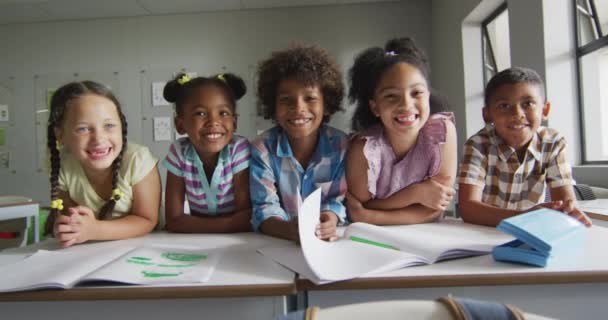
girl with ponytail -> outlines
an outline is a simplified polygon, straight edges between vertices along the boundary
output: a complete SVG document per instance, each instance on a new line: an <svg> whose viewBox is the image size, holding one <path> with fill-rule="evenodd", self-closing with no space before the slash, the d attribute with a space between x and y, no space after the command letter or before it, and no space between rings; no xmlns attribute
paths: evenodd
<svg viewBox="0 0 608 320"><path fill-rule="evenodd" d="M430 68L426 57L410 38L388 40L384 48L376 47L370 48L358 55L350 72L350 100L357 104L352 120L353 129L359 132L352 142L348 152L346 175L348 187L347 202L348 213L351 220L383 225L425 223L438 219L451 201L455 192L453 187L456 171L456 132L452 113L442 111L445 106L445 101L430 88Z"/></svg>
<svg viewBox="0 0 608 320"><path fill-rule="evenodd" d="M166 228L172 232L194 233L201 232L213 233L251 231L251 208L249 192L249 171L250 147L247 139L235 134L237 122L236 103L246 92L246 86L241 78L233 74L227 73L204 77L191 78L185 74L179 74L165 86L163 94L166 100L175 104L175 126L178 133L188 135L172 144L166 157L161 163L167 170L165 198L165 208ZM190 210L189 214L184 211L184 204L187 197Z"/></svg>
<svg viewBox="0 0 608 320"><path fill-rule="evenodd" d="M112 240L129 238L143 235L151 231L157 223L160 204L160 180L157 167L157 160L146 147L127 143L127 123L118 101L107 87L92 81L81 81L67 84L58 89L52 96L47 131L47 144L50 154L51 212L45 226L46 233L52 233L64 247L90 240Z"/></svg>

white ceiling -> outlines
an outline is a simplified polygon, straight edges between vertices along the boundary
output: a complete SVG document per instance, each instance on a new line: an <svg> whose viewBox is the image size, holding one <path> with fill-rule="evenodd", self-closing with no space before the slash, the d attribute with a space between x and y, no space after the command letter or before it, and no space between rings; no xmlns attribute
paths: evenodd
<svg viewBox="0 0 608 320"><path fill-rule="evenodd" d="M379 2L393 2L399 0L0 0L0 25L49 21L71 20L101 18L126 17L202 12L215 11L256 9L265 8L313 6Z"/></svg>

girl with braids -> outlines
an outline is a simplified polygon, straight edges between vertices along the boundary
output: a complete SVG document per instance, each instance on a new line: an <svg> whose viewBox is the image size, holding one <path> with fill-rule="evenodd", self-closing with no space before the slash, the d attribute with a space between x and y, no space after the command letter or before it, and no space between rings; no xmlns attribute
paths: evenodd
<svg viewBox="0 0 608 320"><path fill-rule="evenodd" d="M410 38L389 40L384 49L379 47L369 48L356 57L355 62L349 73L350 83L349 99L357 104L352 121L352 128L359 132L352 141L348 154L346 174L348 186L347 207L350 219L379 225L410 224L430 222L438 219L449 204L455 192L453 188L456 171L456 132L452 113L442 112L441 99L432 92L429 81L430 70L426 57Z"/></svg>
<svg viewBox="0 0 608 320"><path fill-rule="evenodd" d="M263 107L265 117L273 119L277 125L259 136L252 144L251 189L254 228L266 234L299 242L299 235L297 223L298 197L305 198L318 188L322 188L320 220L315 233L319 239L336 240L336 225L345 222L346 212L343 202L346 191L346 181L344 177L344 161L348 139L344 132L326 125L332 115L341 109L343 94L342 76L336 63L326 51L318 47L297 45L275 53L258 65L258 98Z"/></svg>
<svg viewBox="0 0 608 320"><path fill-rule="evenodd" d="M228 73L207 77L199 77L192 79L181 73L164 87L164 96L166 100L175 104L176 115L174 121L178 133L188 135L172 144L167 155L162 164L167 170L165 205L166 228L170 231L187 233L202 232L216 233L223 232L239 232L250 231L251 207L249 193L249 170L250 148L247 139L235 134L237 117L236 110L236 101L246 94L245 82L238 76ZM184 213L184 201L187 197L191 211L189 215Z"/></svg>
<svg viewBox="0 0 608 320"><path fill-rule="evenodd" d="M91 240L109 240L122 239L144 235L152 230L157 223L160 204L160 180L157 167L157 160L146 147L127 143L127 124L119 103L107 87L91 81L69 83L58 89L52 97L47 132L47 144L50 152L51 174L51 213L45 227L47 234L52 231L63 247Z"/></svg>

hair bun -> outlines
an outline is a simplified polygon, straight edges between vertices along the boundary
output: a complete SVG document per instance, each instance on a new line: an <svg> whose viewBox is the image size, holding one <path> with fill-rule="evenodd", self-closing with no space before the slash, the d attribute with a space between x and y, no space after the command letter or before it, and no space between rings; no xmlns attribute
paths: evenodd
<svg viewBox="0 0 608 320"><path fill-rule="evenodd" d="M398 54L404 54L411 55L422 61L428 66L428 60L425 53L418 47L413 39L408 37L403 38L397 38L389 40L386 44L385 47L386 52L394 52Z"/></svg>
<svg viewBox="0 0 608 320"><path fill-rule="evenodd" d="M177 80L186 74L182 73L178 73L174 79L166 83L166 84L163 90L163 96L165 100L171 103L175 103L177 99L179 89L180 91L180 85Z"/></svg>
<svg viewBox="0 0 608 320"><path fill-rule="evenodd" d="M225 82L232 91L234 95L235 100L238 100L244 96L247 90L246 85L243 79L240 77L234 74L230 73L224 73L226 74L221 74L222 77Z"/></svg>

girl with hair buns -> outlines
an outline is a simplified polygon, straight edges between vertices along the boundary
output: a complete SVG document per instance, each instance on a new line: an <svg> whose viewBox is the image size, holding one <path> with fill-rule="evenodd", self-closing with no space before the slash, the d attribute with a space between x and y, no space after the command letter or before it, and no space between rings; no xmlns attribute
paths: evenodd
<svg viewBox="0 0 608 320"><path fill-rule="evenodd" d="M146 147L127 143L127 123L118 101L108 88L98 83L90 81L68 83L60 88L52 95L47 131L47 145L50 153L51 211L45 227L46 233L52 232L64 247L90 240L114 240L141 236L151 231L157 223L160 204L160 179L157 167L157 160Z"/></svg>
<svg viewBox="0 0 608 320"><path fill-rule="evenodd" d="M370 48L358 55L350 72L350 100L357 103L352 122L353 129L360 132L353 140L348 152L346 174L348 187L347 208L351 220L381 225L426 223L438 219L449 204L455 193L453 187L456 171L456 132L452 113L440 112L444 107L442 99L432 92L429 81L430 69L426 57L410 38L389 40L384 48Z"/></svg>
<svg viewBox="0 0 608 320"><path fill-rule="evenodd" d="M179 74L164 87L164 96L166 100L175 104L175 128L181 134L187 134L186 138L181 138L171 145L169 152L162 164L167 170L165 205L166 228L171 232L194 233L199 232L214 233L251 231L251 208L249 192L249 169L250 149L248 140L235 134L237 123L236 103L246 92L246 86L241 78L233 74L226 73L207 77L198 77L191 79L187 74ZM187 198L191 213L184 213L184 203Z"/></svg>

